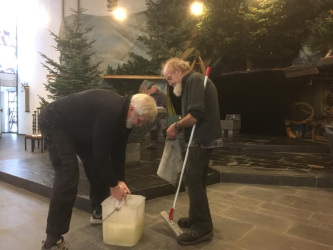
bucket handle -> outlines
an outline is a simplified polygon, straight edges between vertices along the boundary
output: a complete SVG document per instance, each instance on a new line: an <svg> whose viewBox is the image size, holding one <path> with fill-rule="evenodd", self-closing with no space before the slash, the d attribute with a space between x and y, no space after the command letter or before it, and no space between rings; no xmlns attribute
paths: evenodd
<svg viewBox="0 0 333 250"><path fill-rule="evenodd" d="M120 210L122 208L120 207L116 207L113 211L102 220L103 222L108 218L115 212Z"/></svg>

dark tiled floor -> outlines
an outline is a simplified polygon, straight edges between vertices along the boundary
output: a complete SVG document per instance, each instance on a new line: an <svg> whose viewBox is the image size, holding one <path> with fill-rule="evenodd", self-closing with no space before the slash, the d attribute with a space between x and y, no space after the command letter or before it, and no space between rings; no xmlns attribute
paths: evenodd
<svg viewBox="0 0 333 250"><path fill-rule="evenodd" d="M309 140L293 139L282 136L269 136L240 135L232 137L225 138L225 146L221 151L216 151L212 158L212 163L211 168L221 173L221 182L231 182L274 185L302 186L319 187L333 187L333 170L331 162L331 157L328 153L328 147L326 143Z"/></svg>
<svg viewBox="0 0 333 250"><path fill-rule="evenodd" d="M33 152L30 151L30 140L28 143L28 148L26 152L24 149L24 135L3 134L0 143L0 180L4 181L17 186L47 197L51 196L50 195L54 173L48 155L47 151L43 153L37 149ZM126 173L127 183L132 193L142 195L149 199L175 193L176 189L173 185L162 179L156 174L162 153L163 153L163 145L161 142L156 150L146 150L144 146L148 143L143 141L141 148L141 161L138 163L127 164L125 169ZM89 184L82 167L80 163L80 181L78 189L78 197L76 203L76 207L85 211L90 211L90 207L88 199L89 193ZM210 170L209 177L209 183L216 183L220 181L219 177L219 173L214 170Z"/></svg>
<svg viewBox="0 0 333 250"><path fill-rule="evenodd" d="M329 167L330 157L328 153L327 143L314 142L309 140L292 139L282 136L269 136L239 135L224 138L224 147L214 151L209 174L209 183L228 182L260 184L320 187L333 187L333 169ZM49 198L52 185L53 172L47 152L42 153L38 149L32 153L28 142L28 150L24 151L24 135L3 134L0 144L0 180L7 182ZM133 193L144 195L148 200L166 195L175 193L176 188L157 176L156 172L163 152L163 144L160 143L157 150L146 150L144 146L148 144L148 139L141 140L141 162L126 165L127 184ZM81 166L80 173L79 195L75 206L85 211L90 211L88 198L89 185Z"/></svg>

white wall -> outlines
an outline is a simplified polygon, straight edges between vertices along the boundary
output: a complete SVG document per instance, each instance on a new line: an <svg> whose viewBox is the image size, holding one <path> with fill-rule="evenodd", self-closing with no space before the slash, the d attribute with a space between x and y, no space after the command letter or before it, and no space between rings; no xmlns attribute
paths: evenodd
<svg viewBox="0 0 333 250"><path fill-rule="evenodd" d="M28 1L20 0L20 7L18 15L17 28L18 65L18 133L23 134L32 133L32 115L34 110L40 106L38 95L42 96L46 96L46 94L43 83L47 82L47 77L48 72L41 65L42 59L39 53L40 52L47 54L51 59L58 60L58 53L51 47L55 45L54 39L49 35L49 30L57 34L61 23L62 13L61 0L30 0ZM28 82L30 86L30 112L25 112L25 93L21 91L21 83Z"/></svg>

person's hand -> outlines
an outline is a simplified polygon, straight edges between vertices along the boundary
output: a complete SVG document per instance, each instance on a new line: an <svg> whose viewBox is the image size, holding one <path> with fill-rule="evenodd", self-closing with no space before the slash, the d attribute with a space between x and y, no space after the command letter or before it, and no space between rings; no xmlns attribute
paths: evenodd
<svg viewBox="0 0 333 250"><path fill-rule="evenodd" d="M175 126L175 123L172 124L172 126L171 124L167 130L167 134L166 132L167 138L167 139L172 140L176 139L178 134L178 131Z"/></svg>
<svg viewBox="0 0 333 250"><path fill-rule="evenodd" d="M131 192L124 181L118 181L118 185L122 188L128 193L126 194L131 194Z"/></svg>
<svg viewBox="0 0 333 250"><path fill-rule="evenodd" d="M126 200L127 193L130 193L130 191L124 181L119 181L117 186L110 188L111 194L111 196L120 201L124 200L122 199Z"/></svg>

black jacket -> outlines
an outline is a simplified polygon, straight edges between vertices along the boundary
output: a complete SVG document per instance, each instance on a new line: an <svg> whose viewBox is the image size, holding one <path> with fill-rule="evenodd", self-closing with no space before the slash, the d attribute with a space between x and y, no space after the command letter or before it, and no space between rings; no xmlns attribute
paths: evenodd
<svg viewBox="0 0 333 250"><path fill-rule="evenodd" d="M157 88L155 92L150 95L154 98L154 99L156 103L157 107L162 107L166 109L167 109L167 97L165 93L161 91Z"/></svg>
<svg viewBox="0 0 333 250"><path fill-rule="evenodd" d="M41 114L39 122L47 124L53 123L64 130L73 138L74 142L83 145L92 146L94 161L105 181L111 187L117 186L118 180L124 180L125 176L124 174L125 154L128 137L131 130L126 128L127 115L130 102L130 98L121 96L110 90L96 89L75 93L55 101L48 105Z"/></svg>
<svg viewBox="0 0 333 250"><path fill-rule="evenodd" d="M168 116L167 96L164 92L161 91L157 88L155 92L149 95L153 97L156 103L157 107L161 107L165 108L166 112L165 114L157 116L157 120L160 119L166 119Z"/></svg>

